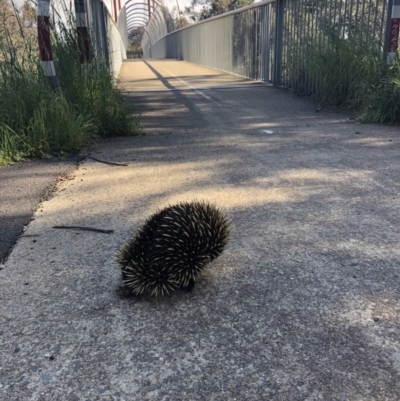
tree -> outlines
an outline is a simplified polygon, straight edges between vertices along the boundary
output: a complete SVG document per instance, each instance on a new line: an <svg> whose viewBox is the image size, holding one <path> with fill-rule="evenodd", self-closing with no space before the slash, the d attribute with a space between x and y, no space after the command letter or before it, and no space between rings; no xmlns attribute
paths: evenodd
<svg viewBox="0 0 400 401"><path fill-rule="evenodd" d="M4 35L6 30L13 35L18 31L18 23L13 9L11 3L7 0L0 0L0 33Z"/></svg>
<svg viewBox="0 0 400 401"><path fill-rule="evenodd" d="M175 23L178 29L183 28L189 25L190 24L188 20L184 15L180 15L180 16L175 18Z"/></svg>
<svg viewBox="0 0 400 401"><path fill-rule="evenodd" d="M184 14L184 12L180 10L177 6L173 6L171 7L167 7L168 10L175 23L177 29L179 29L187 26L191 23L190 22Z"/></svg>
<svg viewBox="0 0 400 401"><path fill-rule="evenodd" d="M36 36L36 10L28 1L19 9L15 8L15 4L13 4L8 0L0 0L0 40L2 51L6 51L7 48L11 47L18 50L23 47L23 42L25 41L33 35Z"/></svg>
<svg viewBox="0 0 400 401"><path fill-rule="evenodd" d="M192 0L190 7L185 7L185 12L189 19L195 22L207 19L224 13L230 11L252 4L254 0Z"/></svg>
<svg viewBox="0 0 400 401"><path fill-rule="evenodd" d="M128 46L127 53L127 57L130 58L138 58L142 57L142 51L141 42L145 29L143 26L139 26L141 27L136 27L131 29L128 34L129 45Z"/></svg>
<svg viewBox="0 0 400 401"><path fill-rule="evenodd" d="M26 30L36 31L37 18L36 14L37 10L36 9L32 4L27 1L24 4L20 9L19 11L20 17L25 31Z"/></svg>

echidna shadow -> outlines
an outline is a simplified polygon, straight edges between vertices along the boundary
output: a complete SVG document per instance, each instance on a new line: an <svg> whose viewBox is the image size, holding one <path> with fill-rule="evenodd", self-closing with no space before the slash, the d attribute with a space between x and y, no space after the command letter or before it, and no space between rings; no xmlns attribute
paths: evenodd
<svg viewBox="0 0 400 401"><path fill-rule="evenodd" d="M176 205L167 207L159 211L146 220L144 224L133 238L120 248L117 254L116 261L122 272L125 293L137 296L146 293L155 296L166 295L180 288L192 291L196 278L210 262L217 258L223 251L229 240L231 231L230 221L217 207L205 202L194 201L180 203Z"/></svg>

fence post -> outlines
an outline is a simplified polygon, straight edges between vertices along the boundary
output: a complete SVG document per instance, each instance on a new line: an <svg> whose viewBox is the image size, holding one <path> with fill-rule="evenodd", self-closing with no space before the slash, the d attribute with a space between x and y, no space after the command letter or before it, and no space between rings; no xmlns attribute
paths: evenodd
<svg viewBox="0 0 400 401"><path fill-rule="evenodd" d="M53 58L51 43L50 24L50 0L39 0L37 4L37 23L38 41L40 58L44 72L51 87L55 91L59 88L59 84L57 78L54 65Z"/></svg>
<svg viewBox="0 0 400 401"><path fill-rule="evenodd" d="M387 19L386 23L386 27L384 49L384 62L392 62L395 57L398 47L400 20L400 0L388 0Z"/></svg>
<svg viewBox="0 0 400 401"><path fill-rule="evenodd" d="M282 81L282 56L284 19L284 12L285 0L276 0L276 14L275 45L275 49L274 72L274 85L277 86L281 85Z"/></svg>
<svg viewBox="0 0 400 401"><path fill-rule="evenodd" d="M78 47L80 55L80 60L81 64L83 64L90 61L90 41L87 23L87 16L85 4L84 0L75 0L74 3L75 6L76 22L77 31Z"/></svg>

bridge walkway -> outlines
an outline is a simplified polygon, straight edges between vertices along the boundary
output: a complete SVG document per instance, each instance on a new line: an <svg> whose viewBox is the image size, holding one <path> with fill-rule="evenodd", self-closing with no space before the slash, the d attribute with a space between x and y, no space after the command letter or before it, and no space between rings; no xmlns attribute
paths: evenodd
<svg viewBox="0 0 400 401"><path fill-rule="evenodd" d="M398 401L400 392L399 331L400 188L398 127L360 125L351 114L317 105L290 92L252 82L242 78L182 62L151 60L125 63L120 76L126 99L138 107L146 135L109 140L97 146L69 179L61 182L55 196L42 204L0 272L1 362L0 400L188 400L192 401L337 400ZM195 198L217 204L232 218L233 236L225 252L198 278L193 293L177 292L166 298L121 299L116 290L121 283L120 273L115 267L115 253L158 208ZM52 229L55 225L93 227L115 231L108 233ZM120 164L100 163L96 159Z"/></svg>

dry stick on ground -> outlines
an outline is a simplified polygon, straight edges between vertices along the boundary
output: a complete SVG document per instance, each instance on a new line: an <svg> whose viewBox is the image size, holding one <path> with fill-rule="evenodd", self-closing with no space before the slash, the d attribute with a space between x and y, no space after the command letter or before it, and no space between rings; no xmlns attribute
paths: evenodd
<svg viewBox="0 0 400 401"><path fill-rule="evenodd" d="M79 230L96 232L109 234L114 232L114 230L106 230L88 227L76 226L65 226L61 225L63 226L54 226L51 228L60 229L74 229Z"/></svg>
<svg viewBox="0 0 400 401"><path fill-rule="evenodd" d="M128 164L117 163L105 161L101 160L91 156L89 156L89 158L95 161L106 164L110 165L123 166L128 166Z"/></svg>

